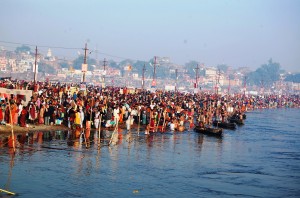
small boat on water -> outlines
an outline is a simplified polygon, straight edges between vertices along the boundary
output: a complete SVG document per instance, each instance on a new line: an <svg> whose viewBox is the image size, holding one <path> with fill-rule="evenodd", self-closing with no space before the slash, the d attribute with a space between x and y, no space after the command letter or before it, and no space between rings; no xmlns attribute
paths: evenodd
<svg viewBox="0 0 300 198"><path fill-rule="evenodd" d="M229 122L232 123L236 123L238 125L244 125L244 120L242 119L236 118L238 117L231 117L230 119L229 117Z"/></svg>
<svg viewBox="0 0 300 198"><path fill-rule="evenodd" d="M236 129L236 124L234 123L226 122L216 121L217 120L213 121L213 126L215 126L226 129L232 129L232 130Z"/></svg>
<svg viewBox="0 0 300 198"><path fill-rule="evenodd" d="M195 132L202 133L208 135L220 137L222 136L223 130L220 128L204 127L203 128L199 126L196 126L194 129Z"/></svg>
<svg viewBox="0 0 300 198"><path fill-rule="evenodd" d="M243 119L245 120L247 116L245 115L247 114L243 114Z"/></svg>

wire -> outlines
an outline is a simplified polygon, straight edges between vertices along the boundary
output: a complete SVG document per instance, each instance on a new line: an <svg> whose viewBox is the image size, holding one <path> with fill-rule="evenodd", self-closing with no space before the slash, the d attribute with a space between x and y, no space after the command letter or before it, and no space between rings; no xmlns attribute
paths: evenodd
<svg viewBox="0 0 300 198"><path fill-rule="evenodd" d="M0 43L10 44L17 45L25 45L35 47L35 46L41 48L49 48L58 49L75 50L81 50L85 48L78 48L80 47L74 48L76 47L67 47L55 46L39 45L35 45L27 43L25 43L13 42L0 40ZM103 52L99 52L98 50L94 50L96 51L91 51L90 54L92 53L101 54L110 57L120 59L129 60L127 59L134 61L140 61L149 62L145 60L133 59L131 58L114 55ZM14 46L10 46L8 47L13 47ZM5 46L7 47L9 46Z"/></svg>
<svg viewBox="0 0 300 198"><path fill-rule="evenodd" d="M78 47L76 48L72 47L74 48L69 47L53 46L40 45L36 45L25 43L12 42L6 41L1 41L0 39L0 43L12 44L19 45L35 46L43 48L47 48L62 49L66 49L70 50L68 49L77 50L82 49L84 48L80 48Z"/></svg>
<svg viewBox="0 0 300 198"><path fill-rule="evenodd" d="M116 58L120 59L124 59L137 60L135 59L127 58L119 56L109 54L102 52L96 52L95 50L95 53L105 55L107 56Z"/></svg>

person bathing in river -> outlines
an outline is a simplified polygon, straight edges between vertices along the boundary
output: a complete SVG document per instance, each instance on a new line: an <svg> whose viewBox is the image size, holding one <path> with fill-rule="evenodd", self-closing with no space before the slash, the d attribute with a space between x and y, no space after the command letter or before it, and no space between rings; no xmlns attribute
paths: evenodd
<svg viewBox="0 0 300 198"><path fill-rule="evenodd" d="M191 129L195 126L194 125L193 119L190 115L188 119L189 125L189 129Z"/></svg>
<svg viewBox="0 0 300 198"><path fill-rule="evenodd" d="M203 122L200 121L199 123L199 127L202 128L204 128L205 127Z"/></svg>

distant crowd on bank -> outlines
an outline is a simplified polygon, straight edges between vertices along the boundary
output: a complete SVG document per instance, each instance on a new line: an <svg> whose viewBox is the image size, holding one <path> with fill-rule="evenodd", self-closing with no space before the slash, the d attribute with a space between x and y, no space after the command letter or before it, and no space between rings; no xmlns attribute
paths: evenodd
<svg viewBox="0 0 300 198"><path fill-rule="evenodd" d="M280 95L270 95L266 96L238 94L226 95L219 95L200 92L196 94L157 90L154 92L138 89L130 90L125 87L111 87L87 86L83 91L79 84L38 82L35 87L33 82L29 82L13 80L0 80L0 88L15 89L33 90L33 94L29 101L24 101L23 97L19 95L10 95L0 94L0 120L1 124L11 124L25 127L29 124L54 125L64 125L70 128L77 127L86 127L86 123L91 123L93 128L104 127L112 127L118 124L126 123L126 125L131 125L134 123L144 125L163 125L167 126L171 125L176 127L188 124L192 128L197 120L209 125L215 120L225 121L229 117L233 115L240 115L249 110L264 108L300 108L300 102L299 95L292 95L288 96Z"/></svg>

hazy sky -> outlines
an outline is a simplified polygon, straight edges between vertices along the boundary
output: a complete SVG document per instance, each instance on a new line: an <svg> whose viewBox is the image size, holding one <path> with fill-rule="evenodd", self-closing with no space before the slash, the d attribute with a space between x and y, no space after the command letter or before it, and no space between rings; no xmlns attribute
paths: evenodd
<svg viewBox="0 0 300 198"><path fill-rule="evenodd" d="M291 71L300 71L300 0L215 0L83 0L1 0L0 24L0 46L4 46L8 49L21 45L15 45L1 42L5 41L43 46L58 46L70 48L83 48L86 41L91 50L98 49L102 54L98 54L98 60L105 58L112 59L107 54L121 57L147 61L154 56L165 56L170 57L173 63L183 64L191 60L199 61L208 66L215 66L223 63L235 67L247 66L255 70L271 58L281 64L282 68ZM71 59L75 58L81 49L57 49L53 48L52 51L54 55ZM39 47L40 53L46 53L47 48ZM96 59L96 53L91 52L91 56ZM116 62L123 59L115 58Z"/></svg>

